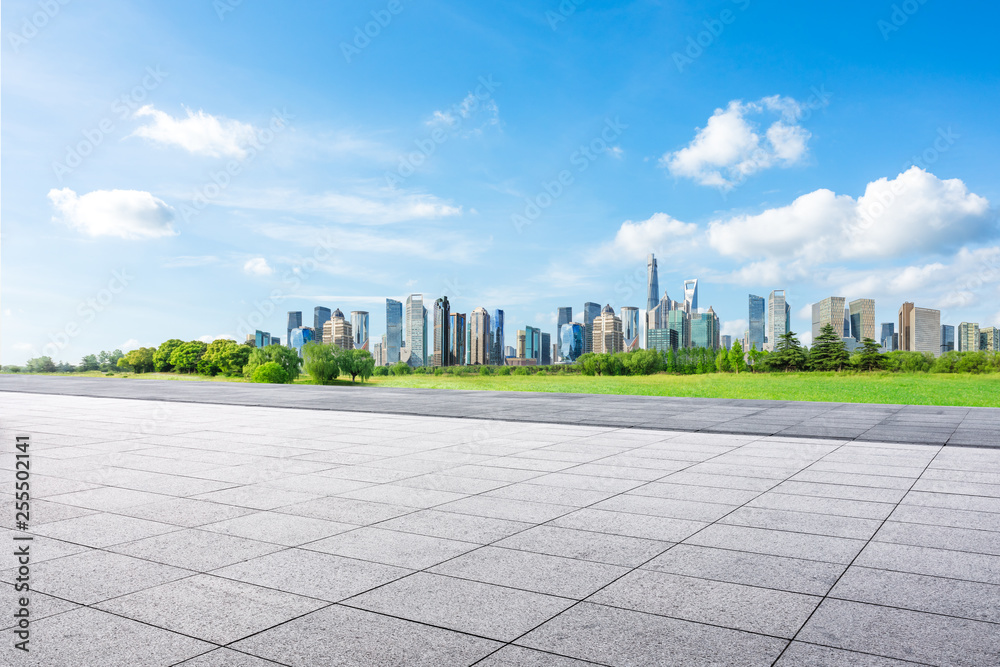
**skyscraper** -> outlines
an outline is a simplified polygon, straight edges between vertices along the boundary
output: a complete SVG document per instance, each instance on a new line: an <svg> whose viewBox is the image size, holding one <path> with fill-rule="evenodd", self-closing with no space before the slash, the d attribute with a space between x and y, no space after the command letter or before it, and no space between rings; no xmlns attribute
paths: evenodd
<svg viewBox="0 0 1000 667"><path fill-rule="evenodd" d="M556 335L558 352L556 354L561 354L562 347L561 344L561 334L563 325L571 321L572 319L572 307L559 307L557 310L557 330ZM558 358L554 361L559 362Z"/></svg>
<svg viewBox="0 0 1000 667"><path fill-rule="evenodd" d="M286 344L291 348L291 342L290 344L292 330L302 326L302 311L288 311L288 314Z"/></svg>
<svg viewBox="0 0 1000 667"><path fill-rule="evenodd" d="M905 351L930 352L936 356L940 354L940 311L931 309L917 307L911 302L906 302L899 308L898 319L899 349Z"/></svg>
<svg viewBox="0 0 1000 667"><path fill-rule="evenodd" d="M450 332L450 304L446 296L435 300L433 312L434 340L433 355L431 365L436 367L447 366L451 365Z"/></svg>
<svg viewBox="0 0 1000 667"><path fill-rule="evenodd" d="M770 351L774 350L781 336L790 331L790 306L786 301L785 290L773 290L768 296L768 306L766 332L767 339L766 348Z"/></svg>
<svg viewBox="0 0 1000 667"><path fill-rule="evenodd" d="M525 326L525 340L524 357L530 359L534 359L537 365L541 360L541 343L540 330L531 326Z"/></svg>
<svg viewBox="0 0 1000 667"><path fill-rule="evenodd" d="M657 306L659 297L659 292L657 263L653 254L649 254L647 260L647 304L646 308L647 312L651 311Z"/></svg>
<svg viewBox="0 0 1000 667"><path fill-rule="evenodd" d="M857 299L849 303L850 323L850 334L856 341L861 342L867 338L875 340L875 303L874 299Z"/></svg>
<svg viewBox="0 0 1000 667"><path fill-rule="evenodd" d="M593 324L594 319L601 315L601 308L599 304L591 302L585 302L583 310L583 314L584 324L586 328L586 352L591 352Z"/></svg>
<svg viewBox="0 0 1000 667"><path fill-rule="evenodd" d="M522 359L527 357L527 332L524 330L517 330L516 335L516 345L515 356Z"/></svg>
<svg viewBox="0 0 1000 667"><path fill-rule="evenodd" d="M402 329L402 302L386 298L386 346L385 350L386 362L388 365L392 365L400 361L401 348L403 344Z"/></svg>
<svg viewBox="0 0 1000 667"><path fill-rule="evenodd" d="M466 314L458 313L451 313L449 326L450 332L450 340L449 345L450 357L450 365L455 366L465 365L466 357Z"/></svg>
<svg viewBox="0 0 1000 667"><path fill-rule="evenodd" d="M958 328L958 334L957 347L958 351L965 352L978 351L980 347L980 332L978 323L962 322Z"/></svg>
<svg viewBox="0 0 1000 667"><path fill-rule="evenodd" d="M676 345L673 349L679 349L691 347L691 317L685 310L679 309L672 309L668 313L664 328L671 331L670 338L670 346Z"/></svg>
<svg viewBox="0 0 1000 667"><path fill-rule="evenodd" d="M559 351L559 357L564 362L574 362L584 353L585 347L584 339L585 333L585 328L582 323L574 322L565 323L561 328L561 347Z"/></svg>
<svg viewBox="0 0 1000 667"><path fill-rule="evenodd" d="M624 351L632 351L639 348L640 335L639 322L639 309L635 307L623 306L620 311L623 330L624 342Z"/></svg>
<svg viewBox="0 0 1000 667"><path fill-rule="evenodd" d="M324 328L323 340L328 343L331 343L341 349L353 350L354 342L351 324L347 322L342 312L338 308L332 315L330 320L325 323Z"/></svg>
<svg viewBox="0 0 1000 667"><path fill-rule="evenodd" d="M1000 328L996 327L984 327L980 329L980 350L985 351L996 352L1000 346Z"/></svg>
<svg viewBox="0 0 1000 667"><path fill-rule="evenodd" d="M490 363L489 357L490 341L490 316L484 308L478 307L471 313L469 321L469 363L473 365L486 365Z"/></svg>
<svg viewBox="0 0 1000 667"><path fill-rule="evenodd" d="M616 315L610 305L606 305L599 316L592 322L592 342L591 346L594 353L612 353L624 351L624 339L621 319Z"/></svg>
<svg viewBox="0 0 1000 667"><path fill-rule="evenodd" d="M847 338L851 337L850 318L850 312L849 308L845 308L843 323L843 338Z"/></svg>
<svg viewBox="0 0 1000 667"><path fill-rule="evenodd" d="M695 313L690 316L690 325L691 347L700 348L706 348L714 350L718 350L720 333L719 326L719 319L710 306L706 313Z"/></svg>
<svg viewBox="0 0 1000 667"><path fill-rule="evenodd" d="M842 336L849 337L850 322L844 320L846 298L842 297L828 297L812 305L812 340L815 341L819 338L822 328L829 323L833 328L838 337ZM848 333L844 333L845 329Z"/></svg>
<svg viewBox="0 0 1000 667"><path fill-rule="evenodd" d="M318 306L314 308L314 321L313 326L314 332L314 336L322 342L322 334L325 323L331 318L331 310L326 307Z"/></svg>
<svg viewBox="0 0 1000 667"><path fill-rule="evenodd" d="M353 344L355 349L364 350L369 350L369 313L366 311L351 311L351 325L353 337Z"/></svg>
<svg viewBox="0 0 1000 667"><path fill-rule="evenodd" d="M489 323L490 331L490 359L489 363L492 365L503 365L505 357L504 316L504 311L500 309L495 309Z"/></svg>
<svg viewBox="0 0 1000 667"><path fill-rule="evenodd" d="M761 351L764 349L765 336L765 308L765 298L750 294L749 297L749 320L748 341L756 350Z"/></svg>
<svg viewBox="0 0 1000 667"><path fill-rule="evenodd" d="M698 279L690 279L684 281L684 286L685 304L689 313L694 313L698 312Z"/></svg>
<svg viewBox="0 0 1000 667"><path fill-rule="evenodd" d="M541 341L541 365L552 365L552 353L551 334L542 332L540 335Z"/></svg>
<svg viewBox="0 0 1000 667"><path fill-rule="evenodd" d="M313 340L313 329L306 327L297 327L291 331L288 341L288 346L296 350L301 357L303 346Z"/></svg>
<svg viewBox="0 0 1000 667"><path fill-rule="evenodd" d="M406 300L406 339L410 352L410 365L416 367L424 366L428 364L426 332L427 328L427 310L423 305L422 294L410 294Z"/></svg>
<svg viewBox="0 0 1000 667"><path fill-rule="evenodd" d="M895 324L891 322L881 324L881 332L879 342L886 351L891 351L895 350L893 337Z"/></svg>
<svg viewBox="0 0 1000 667"><path fill-rule="evenodd" d="M944 354L948 352L955 351L955 346L956 342L955 335L955 327L952 325L941 325L941 354Z"/></svg>

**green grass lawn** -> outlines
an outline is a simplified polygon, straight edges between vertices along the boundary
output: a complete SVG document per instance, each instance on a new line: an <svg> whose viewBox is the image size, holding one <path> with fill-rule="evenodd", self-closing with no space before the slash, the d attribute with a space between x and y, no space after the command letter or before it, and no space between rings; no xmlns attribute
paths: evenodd
<svg viewBox="0 0 1000 667"><path fill-rule="evenodd" d="M820 373L669 375L665 374L633 377L591 377L573 374L490 376L420 375L373 377L363 386L510 391L651 395L665 396L844 402L1000 407L1000 374L973 375L967 374L886 373L856 374ZM242 378L208 377L167 373L128 375L132 378L201 381L229 381L244 382ZM65 374L71 376L103 376L98 372ZM350 380L339 379L336 385L351 385ZM304 375L295 384L310 384Z"/></svg>

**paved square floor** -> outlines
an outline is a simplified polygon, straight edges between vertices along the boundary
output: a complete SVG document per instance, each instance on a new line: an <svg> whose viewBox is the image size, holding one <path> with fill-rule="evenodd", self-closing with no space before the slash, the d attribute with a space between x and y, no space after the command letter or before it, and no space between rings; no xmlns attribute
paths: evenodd
<svg viewBox="0 0 1000 667"><path fill-rule="evenodd" d="M0 663L41 667L134 666L236 667L356 665L447 666L719 665L1000 666L1000 449L572 425L0 392L0 578L3 584ZM14 577L13 536L32 539L30 654L13 649ZM14 442L16 434L32 435L30 531L14 530Z"/></svg>

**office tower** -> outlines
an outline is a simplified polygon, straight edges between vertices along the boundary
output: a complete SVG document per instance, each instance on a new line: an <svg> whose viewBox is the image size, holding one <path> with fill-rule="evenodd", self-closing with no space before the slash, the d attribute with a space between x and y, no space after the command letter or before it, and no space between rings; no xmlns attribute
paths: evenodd
<svg viewBox="0 0 1000 667"><path fill-rule="evenodd" d="M525 326L525 333L524 358L533 359L539 364L541 360L541 341L540 330L531 326Z"/></svg>
<svg viewBox="0 0 1000 667"><path fill-rule="evenodd" d="M622 321L614 312L610 305L606 305L602 310L600 315L592 323L592 341L591 345L593 353L613 353L623 351L624 341Z"/></svg>
<svg viewBox="0 0 1000 667"><path fill-rule="evenodd" d="M372 352L375 366L385 366L386 364L383 344L380 342L375 344L374 344Z"/></svg>
<svg viewBox="0 0 1000 667"><path fill-rule="evenodd" d="M562 325L560 334L561 347L559 351L559 356L562 362L575 362L585 351L585 327L582 323L574 322L570 322Z"/></svg>
<svg viewBox="0 0 1000 667"><path fill-rule="evenodd" d="M385 352L387 365L392 365L400 361L401 349L403 345L402 326L402 302L386 298L386 345Z"/></svg>
<svg viewBox="0 0 1000 667"><path fill-rule="evenodd" d="M812 305L812 340L816 341L819 337L824 326L830 323L838 337L850 335L850 322L844 320L846 298L842 297L828 297ZM773 344L777 339L772 339Z"/></svg>
<svg viewBox="0 0 1000 667"><path fill-rule="evenodd" d="M288 311L287 316L287 329L286 342L290 347L291 334L292 330L302 326L302 311Z"/></svg>
<svg viewBox="0 0 1000 667"><path fill-rule="evenodd" d="M266 347L271 344L271 337L269 332L265 332L260 330L255 330L254 341L255 347L260 348Z"/></svg>
<svg viewBox="0 0 1000 667"><path fill-rule="evenodd" d="M847 338L851 337L850 318L850 312L848 308L845 308L843 323L843 332L842 334L843 338Z"/></svg>
<svg viewBox="0 0 1000 667"><path fill-rule="evenodd" d="M471 365L471 332L469 319L467 317L465 331L466 329L465 346L465 354L464 365Z"/></svg>
<svg viewBox="0 0 1000 667"><path fill-rule="evenodd" d="M685 306L689 313L694 313L698 312L698 279L690 279L684 281Z"/></svg>
<svg viewBox="0 0 1000 667"><path fill-rule="evenodd" d="M322 334L325 323L331 318L331 310L326 307L318 306L314 308L314 318L313 327L314 333L319 342L326 342L322 340Z"/></svg>
<svg viewBox="0 0 1000 667"><path fill-rule="evenodd" d="M980 347L980 333L978 323L962 322L958 328L958 351L965 352L978 351Z"/></svg>
<svg viewBox="0 0 1000 667"><path fill-rule="evenodd" d="M551 335L548 333L541 333L541 365L552 365L552 352Z"/></svg>
<svg viewBox="0 0 1000 667"><path fill-rule="evenodd" d="M572 307L559 307L557 310L557 322L556 343L559 350L561 351L561 335L562 327L573 319L572 314ZM560 361L557 357L556 362ZM561 353L557 351L557 355Z"/></svg>
<svg viewBox="0 0 1000 667"><path fill-rule="evenodd" d="M695 313L690 316L690 325L691 347L698 348L706 348L714 350L718 349L719 345L719 319L710 306L706 313Z"/></svg>
<svg viewBox="0 0 1000 667"><path fill-rule="evenodd" d="M955 335L955 327L952 325L941 325L941 347L940 351L942 355L948 352L955 351L955 346L956 342Z"/></svg>
<svg viewBox="0 0 1000 667"><path fill-rule="evenodd" d="M751 294L749 297L749 321L748 340L749 344L759 351L764 350L765 328L765 323L766 319L765 314L765 298ZM750 350L748 346L745 350Z"/></svg>
<svg viewBox="0 0 1000 667"><path fill-rule="evenodd" d="M506 359L516 357L516 351L513 346L505 345L503 349L504 349L504 363L506 363Z"/></svg>
<svg viewBox="0 0 1000 667"><path fill-rule="evenodd" d="M664 353L670 350L677 351L679 347L679 339L677 330L666 328L660 328L648 331L647 342L647 349L653 350Z"/></svg>
<svg viewBox="0 0 1000 667"><path fill-rule="evenodd" d="M1000 328L996 327L985 327L980 329L980 350L983 351L996 352L1000 343Z"/></svg>
<svg viewBox="0 0 1000 667"><path fill-rule="evenodd" d="M426 335L427 325L427 309L423 306L422 294L412 294L407 297L405 304L406 339L410 353L409 365L416 367L424 366L428 364L427 351L427 339Z"/></svg>
<svg viewBox="0 0 1000 667"><path fill-rule="evenodd" d="M488 313L483 307L477 307L470 315L468 328L469 332L469 347L468 354L470 365L486 365L490 364L489 352L490 348L490 318Z"/></svg>
<svg viewBox="0 0 1000 667"><path fill-rule="evenodd" d="M631 351L639 349L639 308L626 306L621 308L621 318L623 330L624 344L624 351Z"/></svg>
<svg viewBox="0 0 1000 667"><path fill-rule="evenodd" d="M895 349L893 339L894 329L895 323L890 322L881 324L881 332L879 342L886 351L892 351Z"/></svg>
<svg viewBox="0 0 1000 667"><path fill-rule="evenodd" d="M449 345L450 357L450 361L449 365L456 366L465 365L466 337L466 314L458 313L451 313L449 326L450 332L450 341Z"/></svg>
<svg viewBox="0 0 1000 667"><path fill-rule="evenodd" d="M338 308L332 315L330 320L325 323L324 327L323 340L332 344L341 349L349 350L354 348L354 339L352 331L352 325L347 322L342 312Z"/></svg>
<svg viewBox="0 0 1000 667"><path fill-rule="evenodd" d="M369 350L369 313L366 311L351 311L351 325L353 337L353 343L354 349L365 350Z"/></svg>
<svg viewBox="0 0 1000 667"><path fill-rule="evenodd" d="M906 351L930 352L936 356L940 354L940 311L931 309L917 307L911 302L906 302L899 308L898 319L899 349Z"/></svg>
<svg viewBox="0 0 1000 667"><path fill-rule="evenodd" d="M585 302L583 312L583 318L586 329L586 352L592 352L592 341L593 323L594 319L600 316L601 312L601 308L598 303L589 302Z"/></svg>
<svg viewBox="0 0 1000 667"><path fill-rule="evenodd" d="M446 296L435 300L433 312L434 340L431 366L439 367L451 365L450 305Z"/></svg>
<svg viewBox="0 0 1000 667"><path fill-rule="evenodd" d="M527 332L524 330L517 330L516 335L516 345L515 356L522 359L526 357L527 351Z"/></svg>
<svg viewBox="0 0 1000 667"><path fill-rule="evenodd" d="M776 347L781 336L789 332L790 307L786 300L784 290L774 290L769 294L768 301L767 324L765 330L766 339L765 349L773 351Z"/></svg>
<svg viewBox="0 0 1000 667"><path fill-rule="evenodd" d="M658 304L659 291L658 280L657 262L653 254L649 254L647 260L647 304L646 308L647 312L652 311Z"/></svg>
<svg viewBox="0 0 1000 667"><path fill-rule="evenodd" d="M849 306L850 326L850 336L859 342L863 342L867 338L876 340L875 308L875 303L874 299L858 299L850 302Z"/></svg>
<svg viewBox="0 0 1000 667"><path fill-rule="evenodd" d="M270 344L275 345L281 345L281 341L280 337L274 336L272 336L270 340Z"/></svg>
<svg viewBox="0 0 1000 667"><path fill-rule="evenodd" d="M500 309L495 309L489 322L490 348L490 359L489 363L492 365L503 365L505 357L504 316L504 311Z"/></svg>
<svg viewBox="0 0 1000 667"><path fill-rule="evenodd" d="M301 357L302 353L302 349L306 343L312 342L314 335L313 330L308 327L303 327L299 326L291 331L288 340L288 346L296 350Z"/></svg>
<svg viewBox="0 0 1000 667"><path fill-rule="evenodd" d="M670 335L676 337L676 349L691 347L691 316L685 310L677 309L669 311L664 329L675 332Z"/></svg>
<svg viewBox="0 0 1000 667"><path fill-rule="evenodd" d="M720 340L721 348L727 350L731 350L733 341L731 335L721 335Z"/></svg>

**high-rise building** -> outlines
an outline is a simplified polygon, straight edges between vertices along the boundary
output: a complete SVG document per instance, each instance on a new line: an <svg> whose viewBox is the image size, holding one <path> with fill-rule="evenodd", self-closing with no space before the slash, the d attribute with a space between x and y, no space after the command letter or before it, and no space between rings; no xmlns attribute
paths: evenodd
<svg viewBox="0 0 1000 667"><path fill-rule="evenodd" d="M647 260L647 303L646 308L647 312L652 311L658 304L659 292L657 263L653 254L649 254Z"/></svg>
<svg viewBox="0 0 1000 667"><path fill-rule="evenodd" d="M517 330L516 335L516 343L515 358L526 358L528 345L527 344L528 338L526 330Z"/></svg>
<svg viewBox="0 0 1000 667"><path fill-rule="evenodd" d="M541 365L552 365L552 353L551 334L542 332L540 335L541 339Z"/></svg>
<svg viewBox="0 0 1000 667"><path fill-rule="evenodd" d="M302 311L288 311L286 343L290 347L291 334L292 330L302 326Z"/></svg>
<svg viewBox="0 0 1000 667"><path fill-rule="evenodd" d="M495 309L489 323L490 331L490 359L489 363L492 365L503 365L505 357L504 316L504 311L500 309Z"/></svg>
<svg viewBox="0 0 1000 667"><path fill-rule="evenodd" d="M958 351L962 352L979 351L980 347L980 332L978 323L962 322L958 328Z"/></svg>
<svg viewBox="0 0 1000 667"><path fill-rule="evenodd" d="M1000 346L1000 328L996 327L985 327L980 329L980 350L983 351L996 352Z"/></svg>
<svg viewBox="0 0 1000 667"><path fill-rule="evenodd" d="M623 330L624 344L624 351L633 351L639 348L640 339L639 318L639 309L635 307L623 306L620 311Z"/></svg>
<svg viewBox="0 0 1000 667"><path fill-rule="evenodd" d="M685 306L689 313L694 313L698 312L698 279L690 279L684 281Z"/></svg>
<svg viewBox="0 0 1000 667"><path fill-rule="evenodd" d="M403 345L402 302L386 298L386 346L385 351L387 365L393 365L401 360L401 349Z"/></svg>
<svg viewBox="0 0 1000 667"><path fill-rule="evenodd" d="M727 351L731 349L733 343L731 335L722 335L720 338L720 342L721 348L727 350Z"/></svg>
<svg viewBox="0 0 1000 667"><path fill-rule="evenodd" d="M858 299L850 302L849 306L850 320L850 336L859 342L863 342L867 338L876 340L875 305L874 299Z"/></svg>
<svg viewBox="0 0 1000 667"><path fill-rule="evenodd" d="M774 350L780 337L790 331L790 305L787 303L784 290L774 290L769 294L768 303L767 324L765 329L767 340L765 347L769 352Z"/></svg>
<svg viewBox="0 0 1000 667"><path fill-rule="evenodd" d="M369 350L369 313L366 311L351 311L351 325L353 337L353 344L355 349L364 350Z"/></svg>
<svg viewBox="0 0 1000 667"><path fill-rule="evenodd" d="M342 312L338 308L332 315L330 320L325 323L324 328L323 340L336 346L341 349L349 350L354 348L354 341L352 329L352 325L347 322Z"/></svg>
<svg viewBox="0 0 1000 667"><path fill-rule="evenodd" d="M677 330L666 328L659 328L648 331L647 340L647 349L654 350L663 353L672 350L676 352L679 348L679 339Z"/></svg>
<svg viewBox="0 0 1000 667"><path fill-rule="evenodd" d="M940 354L940 311L931 309L917 307L911 302L906 302L899 308L898 319L899 349L905 351L930 352L936 356Z"/></svg>
<svg viewBox="0 0 1000 667"><path fill-rule="evenodd" d="M331 310L326 307L318 306L314 308L314 317L313 328L316 337L321 339L324 326L331 316ZM321 340L318 342L325 342Z"/></svg>
<svg viewBox="0 0 1000 667"><path fill-rule="evenodd" d="M260 330L255 330L254 343L256 348L263 348L269 346L271 343L271 337L269 332L265 332Z"/></svg>
<svg viewBox="0 0 1000 667"><path fill-rule="evenodd" d="M504 362L505 364L507 359L514 358L516 357L516 351L513 346L505 345L504 348Z"/></svg>
<svg viewBox="0 0 1000 667"><path fill-rule="evenodd" d="M851 337L850 318L850 310L845 307L844 317L843 322L843 337L847 338Z"/></svg>
<svg viewBox="0 0 1000 667"><path fill-rule="evenodd" d="M379 343L374 344L372 353L375 366L385 366L386 364L383 343L379 342Z"/></svg>
<svg viewBox="0 0 1000 667"><path fill-rule="evenodd" d="M312 329L308 327L297 327L291 331L288 340L288 345L297 351L300 356L302 355L302 349L306 343L313 341L314 333Z"/></svg>
<svg viewBox="0 0 1000 667"><path fill-rule="evenodd" d="M703 313L695 313L690 316L690 331L691 341L690 346L696 348L705 348L717 350L719 346L719 319L710 306L707 312Z"/></svg>
<svg viewBox="0 0 1000 667"><path fill-rule="evenodd" d="M468 349L469 363L473 365L487 365L491 362L489 358L490 340L490 317L485 308L477 307L470 315L468 328L469 332L468 340L469 344Z"/></svg>
<svg viewBox="0 0 1000 667"><path fill-rule="evenodd" d="M600 316L601 312L601 308L599 304L591 302L585 302L583 310L583 318L586 329L586 352L592 352L592 341L593 323L596 318Z"/></svg>
<svg viewBox="0 0 1000 667"><path fill-rule="evenodd" d="M466 314L458 313L451 313L449 326L451 335L450 342L450 365L455 366L465 365L466 359Z"/></svg>
<svg viewBox="0 0 1000 667"><path fill-rule="evenodd" d="M749 297L749 326L747 342L756 350L760 351L764 350L765 334L766 310L765 299L762 297L750 294ZM749 352L750 347L744 348Z"/></svg>
<svg viewBox="0 0 1000 667"><path fill-rule="evenodd" d="M895 323L891 322L881 324L881 334L879 340L883 348L887 351L893 351L896 349L894 343L894 331Z"/></svg>
<svg viewBox="0 0 1000 667"><path fill-rule="evenodd" d="M952 325L941 325L941 347L940 351L942 355L948 352L955 351L955 346L956 342L955 335L955 327Z"/></svg>
<svg viewBox="0 0 1000 667"><path fill-rule="evenodd" d="M446 296L435 300L433 311L433 324L434 328L433 353L431 365L435 367L451 366L451 351L450 344L451 340L450 327L450 304Z"/></svg>
<svg viewBox="0 0 1000 667"><path fill-rule="evenodd" d="M691 347L691 315L682 309L674 309L668 312L666 324L664 328L674 332L671 337L676 337L676 349L687 348ZM671 338L671 345L674 341Z"/></svg>
<svg viewBox="0 0 1000 667"><path fill-rule="evenodd" d="M530 359L534 359L537 365L541 363L541 333L539 329L531 326L525 326L525 344L524 357Z"/></svg>
<svg viewBox="0 0 1000 667"><path fill-rule="evenodd" d="M585 351L586 346L584 340L586 328L582 323L574 322L570 322L562 325L560 339L562 346L559 351L559 357L562 362L575 362Z"/></svg>
<svg viewBox="0 0 1000 667"><path fill-rule="evenodd" d="M405 304L406 332L406 339L410 354L409 364L414 367L426 366L428 362L427 349L427 310L423 303L422 294L412 294L407 297Z"/></svg>
<svg viewBox="0 0 1000 667"><path fill-rule="evenodd" d="M842 297L828 297L812 305L812 340L816 341L820 336L822 328L828 324L832 326L838 337L850 335L850 322L844 320L846 298Z"/></svg>
<svg viewBox="0 0 1000 667"><path fill-rule="evenodd" d="M559 307L557 310L557 321L556 344L558 349L556 363L560 360L558 356L562 351L561 340L562 326L573 320L572 313L572 307Z"/></svg>
<svg viewBox="0 0 1000 667"><path fill-rule="evenodd" d="M606 305L602 310L600 315L592 323L592 341L591 345L593 353L612 353L624 351L624 339L621 319L616 315L610 305Z"/></svg>

